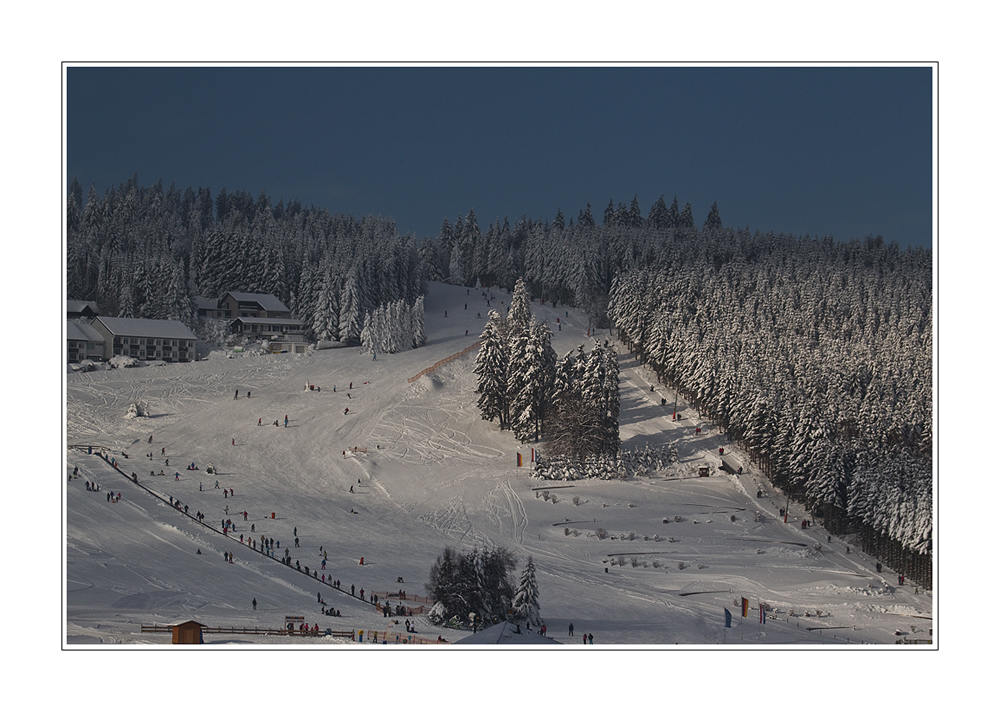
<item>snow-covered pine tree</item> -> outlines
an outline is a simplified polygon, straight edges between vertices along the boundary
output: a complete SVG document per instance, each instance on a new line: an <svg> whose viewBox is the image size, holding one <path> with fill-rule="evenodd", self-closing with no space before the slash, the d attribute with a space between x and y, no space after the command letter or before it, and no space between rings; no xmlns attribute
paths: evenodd
<svg viewBox="0 0 1000 712"><path fill-rule="evenodd" d="M327 271L319 288L313 308L311 321L309 325L316 339L323 341L331 341L337 339L338 334L339 318L337 303L336 287L333 276Z"/></svg>
<svg viewBox="0 0 1000 712"><path fill-rule="evenodd" d="M464 285L466 280L465 273L465 268L463 260L463 254L462 243L458 242L453 247L450 258L448 272L448 283L456 285Z"/></svg>
<svg viewBox="0 0 1000 712"><path fill-rule="evenodd" d="M358 279L356 270L352 269L348 274L343 287L340 303L340 315L339 334L341 342L356 343L360 342L360 335L364 317L361 307Z"/></svg>
<svg viewBox="0 0 1000 712"><path fill-rule="evenodd" d="M390 312L390 326L392 335L391 339L392 345L392 353L397 353L411 348L412 340L411 340L409 311L407 308L403 299L398 299L392 305Z"/></svg>
<svg viewBox="0 0 1000 712"><path fill-rule="evenodd" d="M376 334L374 332L372 312L367 312L364 317L363 324L359 337L362 348L366 353L377 354L379 350Z"/></svg>
<svg viewBox="0 0 1000 712"><path fill-rule="evenodd" d="M413 348L418 348L426 344L427 339L425 326L424 299L423 295L419 295L410 310L411 342Z"/></svg>
<svg viewBox="0 0 1000 712"><path fill-rule="evenodd" d="M477 378L477 392L480 396L477 405L481 412L483 420L498 421L501 430L509 429L510 411L509 380L509 354L504 323L497 310L491 310L488 316L487 323L481 336L482 345L477 355L474 373Z"/></svg>
<svg viewBox="0 0 1000 712"><path fill-rule="evenodd" d="M165 294L166 298L166 311L165 318L178 320L187 325L192 326L196 320L196 310L187 288L187 284L184 278L183 267L180 263L175 262L172 266L170 276L170 281Z"/></svg>
<svg viewBox="0 0 1000 712"><path fill-rule="evenodd" d="M375 347L374 353L389 353L391 346L391 336L389 326L387 311L387 305L381 304L372 312L372 341Z"/></svg>
<svg viewBox="0 0 1000 712"><path fill-rule="evenodd" d="M539 593L536 578L536 573L532 558L530 555L521 576L519 584L514 596L513 609L514 613L513 618L516 622L540 628L544 624L540 614Z"/></svg>
<svg viewBox="0 0 1000 712"><path fill-rule="evenodd" d="M527 331L531 317L530 306L530 300L528 296L526 286L522 280L518 278L512 293L507 319L507 323L509 332L512 336L518 332Z"/></svg>
<svg viewBox="0 0 1000 712"><path fill-rule="evenodd" d="M540 439L548 406L551 401L555 376L555 354L551 346L551 332L546 324L537 322L532 316L521 349L520 338L518 345L512 348L512 364L511 373L519 374L518 383L512 383L511 426L515 435L523 441ZM515 369L515 359L522 359Z"/></svg>

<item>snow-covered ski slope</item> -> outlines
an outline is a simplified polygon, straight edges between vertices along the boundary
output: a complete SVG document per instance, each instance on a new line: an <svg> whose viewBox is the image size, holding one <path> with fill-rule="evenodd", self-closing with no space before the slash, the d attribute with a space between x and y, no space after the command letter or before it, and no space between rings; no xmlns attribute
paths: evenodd
<svg viewBox="0 0 1000 712"><path fill-rule="evenodd" d="M386 618L368 602L371 591L423 595L429 568L446 545L461 549L498 545L512 549L521 564L533 556L548 636L573 647L591 633L596 646L860 646L934 647L934 593L899 584L895 571L875 572L875 560L817 526L801 528L804 512L793 502L788 524L778 516L786 502L715 429L682 403L679 420L671 420L674 395L621 348L621 439L625 448L676 443L681 463L674 477L659 475L620 481L545 482L531 477L530 448L481 418L475 404L474 351L409 383L407 379L477 341L489 310L480 290L431 283L426 300L427 346L403 353L370 357L353 348L66 374L64 646L71 648L103 647L111 643L170 645L170 634L141 632L141 626L196 620L207 626L280 628L289 614L325 629L364 631L391 637L405 631L402 617ZM549 322L557 355L592 343L585 315L535 302L532 314ZM207 646L359 646L345 638L295 638L214 633L204 636ZM422 614L411 618L420 639L453 641L469 633L432 626ZM228 537L202 526L168 504L173 497L216 528L229 518L238 526ZM136 486L96 455L86 453L86 446L101 447L162 500ZM746 475L732 477L718 471L720 445L743 462ZM239 535L277 539L274 561L239 542ZM146 402L150 418L125 418L130 403ZM310 576L278 563L286 548ZM315 571L341 582L341 592L311 577ZM505 310L509 295L495 291L492 307ZM316 594L342 616L322 616ZM710 478L691 476L699 464L710 465ZM766 624L759 624L759 603L769 606ZM740 599L749 600L749 616L741 616ZM86 481L100 483L101 492L86 491ZM107 502L108 491L123 494L118 503ZM724 609L731 611L733 626L726 630ZM76 465L80 478L66 481ZM366 597L350 596L351 584Z"/></svg>

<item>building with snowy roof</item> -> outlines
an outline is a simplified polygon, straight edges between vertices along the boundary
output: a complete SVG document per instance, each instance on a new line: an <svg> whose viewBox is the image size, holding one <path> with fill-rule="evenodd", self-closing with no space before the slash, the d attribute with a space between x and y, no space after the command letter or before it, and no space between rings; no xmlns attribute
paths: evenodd
<svg viewBox="0 0 1000 712"><path fill-rule="evenodd" d="M66 323L66 337L67 363L77 363L87 360L103 360L105 353L105 338L84 319L69 319Z"/></svg>
<svg viewBox="0 0 1000 712"><path fill-rule="evenodd" d="M72 300L66 300L66 315L67 319L76 319L81 318L92 319L100 314L98 308L96 301Z"/></svg>
<svg viewBox="0 0 1000 712"><path fill-rule="evenodd" d="M104 339L104 358L108 360L117 355L125 355L142 360L160 360L170 362L184 362L194 360L196 337L192 331L180 321L174 320L139 319L98 316L91 325Z"/></svg>
<svg viewBox="0 0 1000 712"><path fill-rule="evenodd" d="M219 308L224 310L229 318L245 317L264 318L291 319L291 311L275 296L267 294L236 292L231 291L223 295L218 302Z"/></svg>

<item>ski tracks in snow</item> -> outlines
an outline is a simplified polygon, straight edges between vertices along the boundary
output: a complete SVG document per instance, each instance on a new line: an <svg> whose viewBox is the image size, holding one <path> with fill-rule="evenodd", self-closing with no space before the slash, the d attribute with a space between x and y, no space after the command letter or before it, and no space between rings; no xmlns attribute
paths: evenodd
<svg viewBox="0 0 1000 712"><path fill-rule="evenodd" d="M511 541L519 546L523 540L523 534L527 525L527 518L523 503L511 486L509 480L505 480L487 495L485 502L489 510L489 514L501 532L508 528Z"/></svg>
<svg viewBox="0 0 1000 712"><path fill-rule="evenodd" d="M474 546L494 546L495 540L511 542L516 545L521 545L528 520L522 501L511 486L509 481L504 480L484 498L484 508L470 512L462 499L454 498L436 511L422 518L425 522L450 535L459 541ZM475 524L478 519L480 525Z"/></svg>

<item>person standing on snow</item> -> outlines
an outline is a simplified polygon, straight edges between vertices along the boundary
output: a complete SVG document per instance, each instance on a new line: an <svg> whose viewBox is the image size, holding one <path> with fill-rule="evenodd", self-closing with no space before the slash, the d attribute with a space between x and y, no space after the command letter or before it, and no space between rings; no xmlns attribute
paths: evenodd
<svg viewBox="0 0 1000 712"><path fill-rule="evenodd" d="M257 602L255 597L252 601L253 610L256 610L257 608Z"/></svg>
<svg viewBox="0 0 1000 712"><path fill-rule="evenodd" d="M236 389L234 397L234 399L238 399L238 389Z"/></svg>

